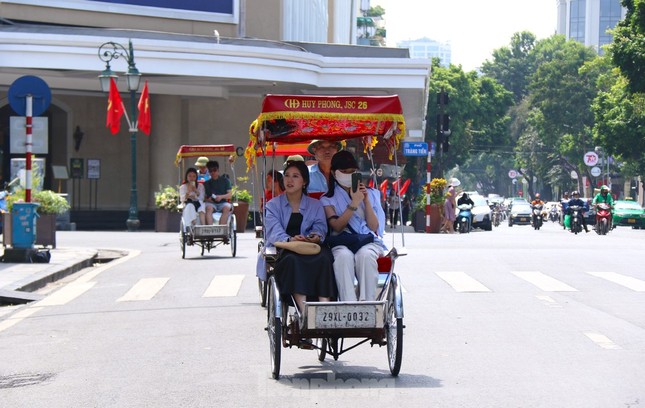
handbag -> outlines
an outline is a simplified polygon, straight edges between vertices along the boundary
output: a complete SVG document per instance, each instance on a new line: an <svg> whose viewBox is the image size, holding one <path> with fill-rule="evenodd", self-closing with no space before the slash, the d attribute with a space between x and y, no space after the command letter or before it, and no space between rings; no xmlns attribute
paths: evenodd
<svg viewBox="0 0 645 408"><path fill-rule="evenodd" d="M289 242L275 242L274 244L276 248L286 249L301 255L314 255L319 253L321 249L319 245L314 243L309 242L297 241L291 241Z"/></svg>
<svg viewBox="0 0 645 408"><path fill-rule="evenodd" d="M374 242L374 234L362 234L354 233L344 230L340 234L336 235L331 235L327 237L325 241L330 248L333 248L337 246L345 246L354 253L364 246L370 243Z"/></svg>

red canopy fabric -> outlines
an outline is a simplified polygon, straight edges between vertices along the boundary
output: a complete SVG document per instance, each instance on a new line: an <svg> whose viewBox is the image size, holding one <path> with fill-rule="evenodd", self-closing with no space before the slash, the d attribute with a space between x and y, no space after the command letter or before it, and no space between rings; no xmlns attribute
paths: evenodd
<svg viewBox="0 0 645 408"><path fill-rule="evenodd" d="M178 166L180 162L183 158L198 157L202 156L209 157L236 157L236 149L234 145L230 144L231 145L182 145L179 149L176 156L175 163Z"/></svg>
<svg viewBox="0 0 645 408"><path fill-rule="evenodd" d="M322 96L300 95L267 95L264 99L260 115L250 126L250 141L245 154L249 168L253 165L258 152L266 148L267 143L274 142L284 144L308 142L314 139L322 139L330 141L340 141L353 138L364 138L363 145L373 147L379 137L387 140L393 151L398 147L399 142L405 135L405 122L400 101L397 95L385 96Z"/></svg>

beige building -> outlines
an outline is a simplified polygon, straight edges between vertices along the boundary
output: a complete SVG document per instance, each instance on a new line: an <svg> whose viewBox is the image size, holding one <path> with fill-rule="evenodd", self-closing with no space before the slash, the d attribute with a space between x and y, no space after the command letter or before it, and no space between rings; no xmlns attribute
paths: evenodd
<svg viewBox="0 0 645 408"><path fill-rule="evenodd" d="M36 0L0 1L0 110L1 179L9 181L11 158L24 158L24 154L11 154L10 117L17 116L9 105L8 90L16 79L29 74L43 79L51 89L51 106L42 116L47 117L47 153L36 155L46 161L45 187L69 193L75 210L127 211L131 201L131 137L124 118L118 135L112 135L106 127L107 95L100 91L98 76L106 65L99 57L99 49L105 42L116 42L126 47L132 41L136 66L142 75L141 89L144 81L148 81L151 98L152 133L148 136L138 132L136 138L136 176L138 209L142 214L154 211L154 193L160 185L178 184L179 175L173 161L180 144L232 144L241 148L247 145L249 124L258 115L263 95L270 93L345 95L357 94L378 95L398 94L402 100L409 136L420 138L422 134L430 61L409 58L407 49L355 46L357 0L264 0L260 1L238 0L220 1L211 6L199 6L204 2L176 1L123 0L107 1L77 0L42 1ZM121 77L118 86L126 107L130 108L130 96L123 73L129 69L124 57L110 61L111 69ZM73 159L83 163L82 179L55 180L51 166L64 166L69 170ZM87 178L88 159L100 164L100 179ZM237 176L246 174L245 162L239 158L234 165ZM150 227L142 216L142 228ZM141 5L154 2L158 7Z"/></svg>

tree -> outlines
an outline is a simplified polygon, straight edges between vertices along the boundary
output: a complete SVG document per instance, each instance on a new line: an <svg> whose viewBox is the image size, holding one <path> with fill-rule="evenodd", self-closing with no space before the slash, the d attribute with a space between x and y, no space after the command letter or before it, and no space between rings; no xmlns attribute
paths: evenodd
<svg viewBox="0 0 645 408"><path fill-rule="evenodd" d="M631 93L641 92L645 92L645 0L622 0L622 4L627 10L625 19L619 22L613 32L613 41L610 47L613 63L618 67L628 80L628 87Z"/></svg>

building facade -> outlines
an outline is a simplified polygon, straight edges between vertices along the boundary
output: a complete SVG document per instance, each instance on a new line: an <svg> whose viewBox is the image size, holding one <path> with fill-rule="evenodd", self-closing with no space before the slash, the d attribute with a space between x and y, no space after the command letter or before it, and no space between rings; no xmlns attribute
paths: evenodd
<svg viewBox="0 0 645 408"><path fill-rule="evenodd" d="M602 46L612 42L612 36L606 31L614 28L619 21L625 17L626 9L622 7L620 0L558 0L558 15L557 30L558 34L564 34L566 38L575 40L587 46L592 46L597 50L599 54L603 53Z"/></svg>
<svg viewBox="0 0 645 408"><path fill-rule="evenodd" d="M409 49L411 58L421 58L425 59L440 58L441 66L448 67L451 63L451 47L450 43L443 43L427 38L423 38L421 39L404 41L397 43L397 47Z"/></svg>
<svg viewBox="0 0 645 408"><path fill-rule="evenodd" d="M48 119L47 153L37 156L46 159L45 187L69 193L76 209L127 210L130 202L131 136L123 120L119 134L112 135L106 127L107 94L101 93L97 76L105 67L98 54L99 47L106 42L114 42L127 46L129 39L133 43L136 66L150 86L152 130L150 137L138 132L136 142L138 210L154 210L154 193L160 186L177 184L180 178L174 159L179 146L189 144L233 144L241 149L248 143L248 126L258 116L263 95L270 93L344 95L400 95L410 135L422 135L430 62L411 58L405 49L354 46L359 2L355 0L265 0L258 2L235 0L213 2L156 0L152 8L150 0L61 0L45 2L37 0L10 0L0 2L0 134L2 181L8 181L11 159L22 156L11 152L10 118L15 115L9 104L8 91L13 82L26 74L43 78L52 91L51 104L43 116ZM71 162L84 164L80 179L57 180L51 166L66 167L72 174ZM110 68L122 77L128 67L124 60L113 60ZM130 97L122 78L118 85L126 107L130 107ZM246 168L242 160L236 160L234 167L237 175L244 175ZM94 167L93 179L87 179L88 159Z"/></svg>

